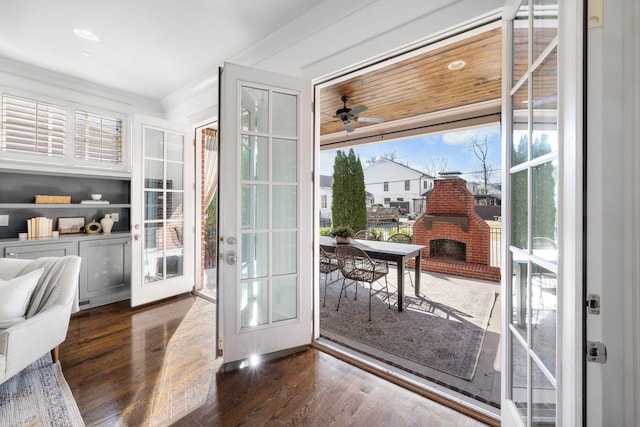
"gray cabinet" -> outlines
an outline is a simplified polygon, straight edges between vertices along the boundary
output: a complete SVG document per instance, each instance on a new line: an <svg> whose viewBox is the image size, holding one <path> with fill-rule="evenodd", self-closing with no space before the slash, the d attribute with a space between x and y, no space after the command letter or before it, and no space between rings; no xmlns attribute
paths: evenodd
<svg viewBox="0 0 640 427"><path fill-rule="evenodd" d="M86 308L102 305L130 298L131 250L131 241L129 236L115 239L88 240L79 242L79 254L83 259L80 272L79 292L80 306Z"/></svg>
<svg viewBox="0 0 640 427"><path fill-rule="evenodd" d="M79 255L82 259L79 281L79 294L80 308L84 309L128 299L130 298L131 254L131 238L129 233L113 233L111 234L89 235L82 234L63 236L57 239L45 239L21 241L17 239L0 239L0 255L9 258L34 259L42 257L53 256Z"/></svg>

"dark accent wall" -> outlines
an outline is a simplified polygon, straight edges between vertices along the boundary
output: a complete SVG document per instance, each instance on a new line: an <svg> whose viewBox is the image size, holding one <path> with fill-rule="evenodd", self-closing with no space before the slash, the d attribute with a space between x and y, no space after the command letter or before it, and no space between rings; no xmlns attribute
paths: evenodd
<svg viewBox="0 0 640 427"><path fill-rule="evenodd" d="M32 173L8 172L0 172L0 204L18 203L22 204L31 203L30 207L26 208L0 207L0 214L10 214L9 226L0 227L0 238L16 238L18 233L27 231L26 221L30 218L38 216L44 216L53 219L54 230L57 230L57 218L61 217L84 216L87 222L94 219L98 221L107 213L118 213L120 217L118 222L114 224L112 232L128 231L130 227L130 208L115 208L108 205L99 205L88 207L78 206L81 200L90 199L91 193L101 193L104 200L108 200L112 204L130 204L130 181L126 179L118 179L94 177L51 175ZM71 204L64 207L47 208L34 203L34 195L71 195Z"/></svg>

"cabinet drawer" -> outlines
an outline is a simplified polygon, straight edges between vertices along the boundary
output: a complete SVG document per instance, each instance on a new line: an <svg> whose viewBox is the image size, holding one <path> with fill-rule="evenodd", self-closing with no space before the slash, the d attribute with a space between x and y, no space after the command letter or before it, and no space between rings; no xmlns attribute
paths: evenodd
<svg viewBox="0 0 640 427"><path fill-rule="evenodd" d="M4 247L4 257L8 258L29 259L36 259L42 257L60 257L70 255L77 255L77 245L73 242L65 242L47 243L39 242L37 243L16 244Z"/></svg>

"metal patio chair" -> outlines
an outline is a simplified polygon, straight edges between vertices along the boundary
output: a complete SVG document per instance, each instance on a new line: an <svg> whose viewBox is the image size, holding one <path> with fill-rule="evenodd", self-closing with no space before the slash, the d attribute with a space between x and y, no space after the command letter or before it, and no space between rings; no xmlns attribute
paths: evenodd
<svg viewBox="0 0 640 427"><path fill-rule="evenodd" d="M412 237L406 234L401 233L397 233L392 235L387 239L387 242L400 243L408 244L412 244ZM409 277L412 286L414 286L414 283L412 278L410 269L408 267L406 263L405 265L405 272Z"/></svg>
<svg viewBox="0 0 640 427"><path fill-rule="evenodd" d="M354 239L367 240L377 240L376 236L375 235L372 231L368 230L361 230L357 232L356 232L354 236Z"/></svg>
<svg viewBox="0 0 640 427"><path fill-rule="evenodd" d="M343 276L343 283L336 311L338 312L343 291L346 297L346 290L350 285L355 283L355 299L357 299L358 282L364 282L369 284L369 321L371 321L371 303L372 297L383 290L387 292L387 300L389 308L391 308L387 281L388 265L387 261L377 261L373 260L362 250L353 246L341 246L336 248L335 253L338 263L338 267ZM373 283L384 277L385 280L384 287L373 291ZM347 279L351 280L347 285Z"/></svg>
<svg viewBox="0 0 640 427"><path fill-rule="evenodd" d="M323 307L325 306L327 286L332 283L338 280L338 278L328 283L329 276L330 278L334 271L339 271L337 259L336 259L335 255L326 251L320 246L320 273L324 274L325 278L324 283L324 290Z"/></svg>

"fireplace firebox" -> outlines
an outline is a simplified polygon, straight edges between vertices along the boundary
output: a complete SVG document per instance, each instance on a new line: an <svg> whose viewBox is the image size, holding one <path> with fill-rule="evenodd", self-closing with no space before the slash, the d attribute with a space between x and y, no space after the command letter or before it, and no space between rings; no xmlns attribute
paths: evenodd
<svg viewBox="0 0 640 427"><path fill-rule="evenodd" d="M430 241L430 258L436 258L466 262L466 244L455 240L447 239L435 239Z"/></svg>

